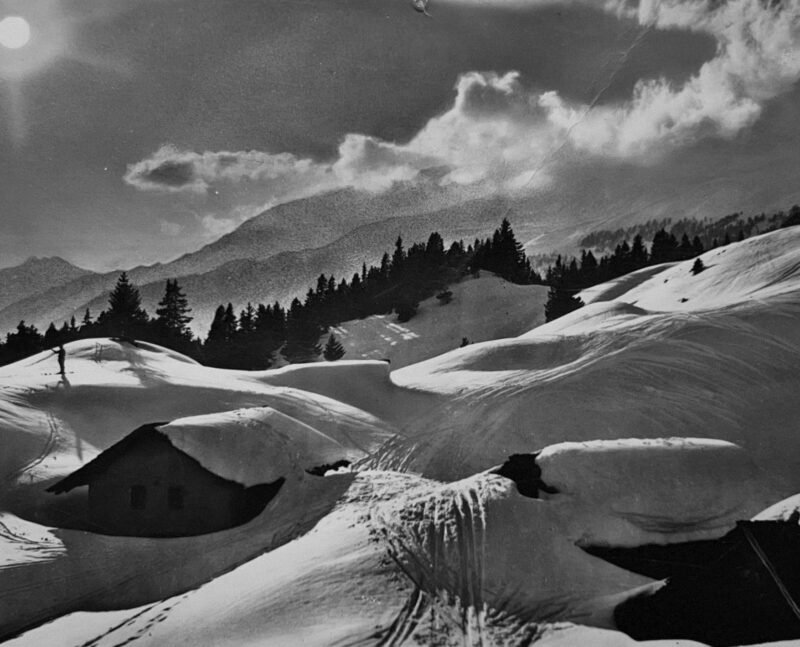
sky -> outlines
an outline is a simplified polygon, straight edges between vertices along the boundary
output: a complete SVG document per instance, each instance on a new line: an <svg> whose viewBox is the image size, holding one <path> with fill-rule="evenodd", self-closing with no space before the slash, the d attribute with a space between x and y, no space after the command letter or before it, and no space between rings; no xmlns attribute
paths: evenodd
<svg viewBox="0 0 800 647"><path fill-rule="evenodd" d="M672 171L688 158L703 169L773 155L784 164L794 161L800 120L797 82L800 77L800 0L485 0L429 0L430 18L414 10L407 0L47 0L0 0L0 266L11 266L30 256L58 255L89 269L107 270L169 260L204 245L273 204L342 187L377 193L418 180L431 168L443 186L520 195L553 187L573 164L631 165ZM7 17L23 18L31 33L21 35L19 22L3 22Z"/></svg>

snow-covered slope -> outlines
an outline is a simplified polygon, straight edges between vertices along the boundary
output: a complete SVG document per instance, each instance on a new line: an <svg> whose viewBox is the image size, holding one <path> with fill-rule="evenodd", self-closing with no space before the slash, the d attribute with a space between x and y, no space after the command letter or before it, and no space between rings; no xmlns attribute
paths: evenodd
<svg viewBox="0 0 800 647"><path fill-rule="evenodd" d="M800 413L800 371L800 330L796 324L800 313L800 228L789 228L707 253L707 270L694 276L689 261L670 267L652 277L642 273L640 284L608 301L598 301L514 339L472 345L392 373L396 384L442 395L442 410L428 414L393 450L385 452L379 465L404 465L436 478L459 477L502 461L507 453L531 451L562 440L581 441L602 438L692 436L729 440L745 447L762 467L800 489L793 452L800 451L800 438L794 432ZM699 296L701 282L709 292L707 307ZM690 297L688 301L663 297L665 291ZM669 309L656 307L667 302Z"/></svg>
<svg viewBox="0 0 800 647"><path fill-rule="evenodd" d="M0 478L13 486L0 491L0 509L47 515L52 498L43 493L44 486L77 468L142 424L181 419L163 428L181 442L188 442L180 431L197 424L215 430L216 436L207 435L206 442L222 447L227 441L217 437L230 428L235 450L248 451L264 439L244 442L236 430L260 429L263 437L269 431L272 445L284 443L284 453L272 453L276 460L287 460L286 453L296 457L299 447L309 450L304 468L313 466L317 458L337 455L340 460L356 460L367 456L398 431L395 427L367 412L321 395L282 386L272 386L263 382L263 373L209 369L171 351L146 343L131 344L99 339L67 343L66 376L57 375L54 355L49 350L0 369L0 436L4 452L0 453ZM214 414L203 419L185 417ZM233 411L256 407L250 411Z"/></svg>
<svg viewBox="0 0 800 647"><path fill-rule="evenodd" d="M800 421L800 228L782 230L704 254L705 271L693 276L690 262L649 269L584 294L588 306L513 338L476 343L392 372L381 361L339 361L251 373L204 368L159 347L95 340L69 345L66 381L58 378L53 354L43 354L0 370L0 467L5 483L0 503L0 636L31 628L9 645L155 645L506 644L630 646L635 642L613 630L612 608L624 598L659 585L586 553L581 545L633 546L720 537L743 517L788 518L797 507L796 499L768 507L799 492ZM286 485L261 515L241 527L198 537L163 539L109 537L59 528L43 489L140 424L172 419L161 431L217 472L247 482L289 470ZM537 499L522 495L513 481L494 472L512 454L534 454L546 488ZM344 451L359 461L355 472L313 477L282 460L284 446L313 461ZM690 641L664 640L651 645L691 645Z"/></svg>
<svg viewBox="0 0 800 647"><path fill-rule="evenodd" d="M793 227L710 250L699 257L706 269L696 275L691 272L695 260L663 265L644 269L611 282L585 291L580 295L587 303L612 300L627 303L652 311L682 311L711 310L744 303L754 300L763 300L796 295L800 278L800 258L798 254L800 243L800 228Z"/></svg>
<svg viewBox="0 0 800 647"><path fill-rule="evenodd" d="M453 294L452 300L444 306L434 297L421 302L418 312L409 322L398 323L396 315L379 315L343 323L332 330L345 348L347 358L389 359L394 370L441 354L460 346L464 337L471 343L519 335L543 322L547 288L540 286L524 286L512 284L489 273L484 273L480 278L470 278L449 287Z"/></svg>

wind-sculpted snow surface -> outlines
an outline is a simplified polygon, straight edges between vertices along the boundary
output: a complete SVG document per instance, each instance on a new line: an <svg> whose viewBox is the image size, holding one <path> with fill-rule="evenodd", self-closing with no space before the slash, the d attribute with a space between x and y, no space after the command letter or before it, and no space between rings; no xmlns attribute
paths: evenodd
<svg viewBox="0 0 800 647"><path fill-rule="evenodd" d="M693 275L690 261L647 270L584 293L588 306L515 338L477 343L390 373L385 361L343 361L251 373L206 368L155 346L92 339L67 345L67 377L56 376L56 358L49 352L0 369L0 477L0 634L12 645L399 645L682 646L697 644L673 639L640 644L614 630L613 609L634 594L656 590L661 584L590 555L583 546L632 547L716 539L747 517L794 519L799 489L800 421L800 229L794 227L704 253L705 271ZM240 527L196 537L162 539L113 537L64 528L83 502L80 495L48 495L43 490L143 424L158 421L170 441L217 475L248 485L283 477L287 482L260 515ZM500 475L510 455L516 455L516 475L530 465L532 490ZM348 459L352 471L313 477L306 469Z"/></svg>
<svg viewBox="0 0 800 647"><path fill-rule="evenodd" d="M323 514L314 527L291 542L275 541L267 529L281 524L289 510L285 500L242 529L175 545L158 540L115 540L143 564L146 551L164 550L157 565L179 570L169 577L149 565L136 579L139 587L158 581L163 593L149 602L132 596L132 583L99 601L83 599L84 608L114 608L123 599L143 605L128 611L72 615L23 635L10 645L44 644L60 635L74 635L72 644L117 645L135 640L138 645L237 644L241 645L422 644L460 645L525 644L569 631L566 625L545 632L543 623L570 621L609 626L612 606L651 581L588 555L577 546L574 539L587 531L603 532L614 512L610 504L587 521L586 512L593 501L580 501L578 495L557 495L549 500L533 500L519 495L511 481L487 472L449 485L399 473L366 471L356 475L336 475L319 480L330 491L311 509ZM232 553L259 537L268 551L190 591L182 579L197 573L200 551L210 551L206 561L223 556L222 542L233 540ZM693 503L677 501L673 506L674 517L689 537L706 531L693 512ZM73 586L79 588L92 582L110 586L132 575L123 565L120 572L102 575L91 568ZM191 551L179 567L171 550ZM309 504L291 495L291 505ZM624 466L625 458L617 457L616 467ZM86 552L98 547L87 540Z"/></svg>
<svg viewBox="0 0 800 647"><path fill-rule="evenodd" d="M708 252L707 270L693 276L690 261L671 266L655 276L643 275L640 285L610 301L598 301L514 339L472 345L392 373L397 385L441 395L441 406L417 424L407 426L404 438L385 448L373 465L403 467L437 478L459 478L502 461L507 454L531 452L556 442L609 438L689 436L722 439L741 445L776 479L785 479L788 487L800 488L794 457L800 449L800 438L793 431L800 416L800 371L800 328L795 324L800 316L800 228L790 228ZM675 295L688 294L688 302L664 296L666 290Z"/></svg>

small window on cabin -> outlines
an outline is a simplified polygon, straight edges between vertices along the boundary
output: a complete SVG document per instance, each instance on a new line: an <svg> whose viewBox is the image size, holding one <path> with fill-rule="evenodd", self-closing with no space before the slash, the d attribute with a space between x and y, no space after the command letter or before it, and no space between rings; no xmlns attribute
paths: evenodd
<svg viewBox="0 0 800 647"><path fill-rule="evenodd" d="M145 486L141 485L135 485L130 487L130 507L133 509L140 510L145 509L146 505L147 491Z"/></svg>
<svg viewBox="0 0 800 647"><path fill-rule="evenodd" d="M184 508L184 489L179 486L170 486L168 489L168 507L172 510L180 510Z"/></svg>

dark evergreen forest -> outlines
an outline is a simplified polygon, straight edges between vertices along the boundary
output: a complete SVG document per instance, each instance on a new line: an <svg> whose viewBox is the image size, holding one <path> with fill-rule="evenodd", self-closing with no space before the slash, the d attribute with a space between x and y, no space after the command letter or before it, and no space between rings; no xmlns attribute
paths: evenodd
<svg viewBox="0 0 800 647"><path fill-rule="evenodd" d="M153 342L183 353L207 365L224 368L263 369L272 365L278 353L291 363L314 361L321 353L327 361L334 361L344 356L344 349L334 335L330 335L323 350L318 340L332 327L341 322L377 314L395 313L399 322L408 321L415 315L421 301L435 295L445 304L452 294L446 287L483 268L517 284L541 283L541 277L533 270L508 220L504 220L491 237L465 245L463 241L455 241L447 249L440 234L433 232L425 243L414 243L407 250L399 237L391 253L385 252L378 265L364 266L349 279L321 274L302 300L295 297L287 307L279 303L248 303L237 313L231 303L218 305L205 340L196 338L188 327L191 320L189 301L176 280L168 280L154 317L143 311L139 292L123 271L109 297L108 308L94 318L87 309L79 325L74 317L60 327L51 324L44 334L22 321L0 346L0 363L4 364L76 339L106 337Z"/></svg>
<svg viewBox="0 0 800 647"><path fill-rule="evenodd" d="M190 356L209 366L255 370L269 368L280 354L291 363L314 361L321 355L328 361L340 359L346 352L334 333L329 334L323 349L319 340L336 324L377 314L395 314L399 323L413 319L422 300L435 296L443 306L453 297L449 286L484 269L516 284L542 284L550 287L545 308L547 322L583 306L577 292L647 266L695 258L708 249L771 230L800 224L800 206L794 206L790 211L744 219L737 213L714 222L682 220L668 228L669 221L651 222L634 229L595 233L583 239L586 248L607 248L612 236L617 236L613 251L597 256L592 249L582 249L579 258L557 259L540 274L532 267L507 218L488 238L467 244L458 240L446 248L442 236L434 231L425 242L413 243L407 250L399 237L391 252L385 252L377 265L364 266L349 279L321 274L302 300L298 296L286 307L279 303L248 303L237 313L231 303L218 306L205 339L194 336L188 325L192 320L189 300L176 280L167 280L164 293L152 318L142 307L139 292L123 271L109 296L108 307L94 318L87 308L79 323L74 316L58 328L52 322L44 333L22 321L0 344L0 366L80 338L106 337L153 342ZM700 258L691 269L694 274L704 270ZM652 231L652 241L646 245L642 231ZM635 231L630 244L627 236Z"/></svg>

